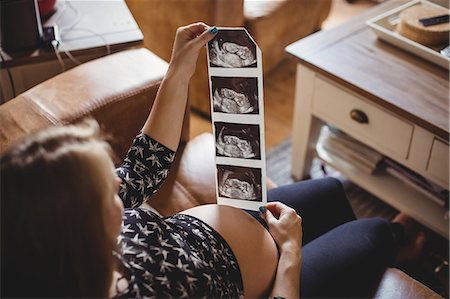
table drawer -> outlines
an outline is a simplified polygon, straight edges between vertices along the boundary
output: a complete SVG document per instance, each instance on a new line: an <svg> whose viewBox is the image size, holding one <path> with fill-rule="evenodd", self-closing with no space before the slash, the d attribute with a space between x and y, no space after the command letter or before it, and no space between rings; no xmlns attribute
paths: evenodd
<svg viewBox="0 0 450 299"><path fill-rule="evenodd" d="M440 140L435 138L433 141L429 159L427 165L427 173L440 183L443 187L448 188L449 182L449 147L448 143L446 143Z"/></svg>
<svg viewBox="0 0 450 299"><path fill-rule="evenodd" d="M411 139L413 131L413 125L362 99L346 89L340 88L325 79L321 77L317 76L314 81L313 108L313 113L326 122L330 122L351 135L382 153L402 159L407 158Z"/></svg>

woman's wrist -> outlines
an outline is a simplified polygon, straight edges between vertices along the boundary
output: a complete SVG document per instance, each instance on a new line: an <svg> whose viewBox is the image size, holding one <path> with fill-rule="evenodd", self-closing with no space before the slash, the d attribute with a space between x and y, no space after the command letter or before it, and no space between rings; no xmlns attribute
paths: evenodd
<svg viewBox="0 0 450 299"><path fill-rule="evenodd" d="M177 65L170 63L167 72L164 78L176 80L179 83L184 83L189 84L189 82L192 76L189 72L184 71L182 68L177 66Z"/></svg>
<svg viewBox="0 0 450 299"><path fill-rule="evenodd" d="M302 256L301 255L301 250L281 250L280 252L279 263L282 262L286 262L291 265L295 266L299 266L301 263Z"/></svg>
<svg viewBox="0 0 450 299"><path fill-rule="evenodd" d="M290 253L282 252L278 263L277 272L275 279L274 285L270 295L274 298L299 298L299 283L300 279L301 263L301 256L297 255L293 255Z"/></svg>
<svg viewBox="0 0 450 299"><path fill-rule="evenodd" d="M285 242L279 247L280 253L281 254L285 253L286 254L298 256L302 255L301 254L301 244L299 244L295 242Z"/></svg>

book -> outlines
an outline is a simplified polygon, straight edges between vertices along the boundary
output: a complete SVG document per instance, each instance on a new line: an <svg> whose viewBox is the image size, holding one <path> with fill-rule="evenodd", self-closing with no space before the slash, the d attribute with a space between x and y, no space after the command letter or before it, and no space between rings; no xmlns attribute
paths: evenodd
<svg viewBox="0 0 450 299"><path fill-rule="evenodd" d="M412 187L421 193L425 195L431 200L437 204L443 207L449 207L449 191L428 180L424 177L417 173L388 158L384 158L384 161L386 172Z"/></svg>

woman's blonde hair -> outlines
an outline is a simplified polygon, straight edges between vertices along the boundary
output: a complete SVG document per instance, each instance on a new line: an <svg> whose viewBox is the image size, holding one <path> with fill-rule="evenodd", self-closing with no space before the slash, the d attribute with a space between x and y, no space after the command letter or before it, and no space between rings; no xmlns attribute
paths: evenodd
<svg viewBox="0 0 450 299"><path fill-rule="evenodd" d="M1 219L1 297L107 297L114 265L113 250L116 243L107 232L107 222L104 214L111 178L111 169L105 168L104 159L110 159L111 147L101 138L98 124L92 119L76 125L55 127L36 134L8 151L0 157Z"/></svg>

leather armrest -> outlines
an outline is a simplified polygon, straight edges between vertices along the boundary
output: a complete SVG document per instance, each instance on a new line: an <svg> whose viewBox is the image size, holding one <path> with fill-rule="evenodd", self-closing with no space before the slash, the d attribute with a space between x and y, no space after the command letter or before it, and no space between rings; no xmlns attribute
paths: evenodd
<svg viewBox="0 0 450 299"><path fill-rule="evenodd" d="M141 128L150 110L160 84L167 70L167 63L146 49L134 49L117 53L85 63L46 81L21 94L10 101L0 106L0 150L3 151L12 144L26 135L52 125L73 123L87 116L92 116L97 119L104 130L112 137L115 153L120 158L124 157L132 139Z"/></svg>

